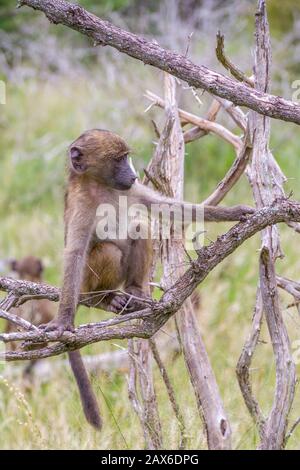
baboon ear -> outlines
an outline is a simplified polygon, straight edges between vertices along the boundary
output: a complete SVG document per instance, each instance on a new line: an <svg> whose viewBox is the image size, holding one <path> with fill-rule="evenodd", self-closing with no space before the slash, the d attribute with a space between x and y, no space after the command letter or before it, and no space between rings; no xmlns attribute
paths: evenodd
<svg viewBox="0 0 300 470"><path fill-rule="evenodd" d="M9 260L9 268L13 271L17 271L18 269L18 263L16 259L13 259Z"/></svg>
<svg viewBox="0 0 300 470"><path fill-rule="evenodd" d="M41 260L38 260L38 268L39 274L42 274L44 270L44 266Z"/></svg>
<svg viewBox="0 0 300 470"><path fill-rule="evenodd" d="M84 173L87 169L87 164L85 160L85 158L80 148L76 146L72 146L69 151L71 167L73 168L75 172L80 173Z"/></svg>

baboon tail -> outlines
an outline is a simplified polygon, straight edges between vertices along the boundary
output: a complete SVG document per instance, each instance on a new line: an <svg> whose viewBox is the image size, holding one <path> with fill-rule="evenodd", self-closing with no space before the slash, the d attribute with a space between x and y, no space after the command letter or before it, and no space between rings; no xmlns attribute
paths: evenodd
<svg viewBox="0 0 300 470"><path fill-rule="evenodd" d="M92 389L91 383L84 365L80 352L77 350L68 353L70 364L78 386L81 400L85 416L88 422L97 429L101 429L102 425L102 421L96 397Z"/></svg>

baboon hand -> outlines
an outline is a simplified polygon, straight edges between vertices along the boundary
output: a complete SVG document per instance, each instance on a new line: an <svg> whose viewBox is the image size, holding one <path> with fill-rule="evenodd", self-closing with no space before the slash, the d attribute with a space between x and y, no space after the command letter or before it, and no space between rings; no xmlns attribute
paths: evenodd
<svg viewBox="0 0 300 470"><path fill-rule="evenodd" d="M145 303L141 300L146 297L142 291L138 291L135 287L134 289L128 288L126 290L126 294L116 294L112 299L108 307L108 310L118 314L124 314L135 311L145 308Z"/></svg>
<svg viewBox="0 0 300 470"><path fill-rule="evenodd" d="M128 314L128 309L130 301L130 298L125 295L120 293L113 296L108 306L108 310L115 313L119 314L124 312Z"/></svg>

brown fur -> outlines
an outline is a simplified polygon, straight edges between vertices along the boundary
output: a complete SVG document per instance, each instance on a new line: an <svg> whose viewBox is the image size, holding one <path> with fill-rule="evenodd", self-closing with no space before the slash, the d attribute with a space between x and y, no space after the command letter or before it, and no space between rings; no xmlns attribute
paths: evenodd
<svg viewBox="0 0 300 470"><path fill-rule="evenodd" d="M133 239L100 241L95 234L96 211L99 204L110 203L117 209L119 195L123 195L128 197L128 207L132 203L143 203L149 208L150 204L163 202L188 207L195 213L194 205L168 199L138 183L134 183L135 177L126 159L129 149L126 143L118 136L108 131L94 129L81 135L69 148L69 177L65 203L65 230L64 275L60 303L57 317L45 327L48 331L55 330L61 332L74 329L74 319L80 292L92 292L122 288L131 295L141 298L148 296L148 281L152 251L151 239ZM70 354L71 363L79 388L87 420L96 427L101 427L101 420L94 396L78 350ZM119 312L129 308L134 309L141 308L140 302L133 298L128 306L128 297L111 293L104 295L95 295L95 303L110 311ZM241 205L231 208L210 207L206 206L204 213L205 220L238 220L252 210Z"/></svg>
<svg viewBox="0 0 300 470"><path fill-rule="evenodd" d="M17 273L20 280L21 279L28 280L34 282L42 282L43 265L40 259L33 256L27 256L19 260L11 260L10 265L11 269Z"/></svg>
<svg viewBox="0 0 300 470"><path fill-rule="evenodd" d="M48 322L52 320L54 316L54 312L53 303L45 299L37 300L33 299L28 301L19 307L11 309L12 313L21 317L37 326ZM22 279L38 283L43 281L43 265L41 260L33 256L28 256L18 260L14 260L10 262L11 269L17 273L19 279ZM7 321L5 331L6 333L17 332L17 327L12 323ZM26 367L24 371L25 375L29 375L37 361L32 359ZM15 350L18 346L18 342L11 342L6 346L11 350Z"/></svg>

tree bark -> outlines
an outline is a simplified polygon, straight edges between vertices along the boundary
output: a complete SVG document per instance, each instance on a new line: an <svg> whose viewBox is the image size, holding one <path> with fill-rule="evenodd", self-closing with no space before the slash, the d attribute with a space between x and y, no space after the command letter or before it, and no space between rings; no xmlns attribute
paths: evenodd
<svg viewBox="0 0 300 470"><path fill-rule="evenodd" d="M201 88L213 94L231 101L236 105L245 106L267 116L300 124L300 104L286 100L281 97L272 95L256 90L245 84L234 80L222 74L213 71L204 66L197 65L182 55L162 48L155 41L151 42L137 35L124 30L90 13L80 6L61 0L20 0L19 6L26 5L43 12L52 23L65 25L93 39L96 45L109 45L126 54L147 64L151 65L169 73L185 81L190 85L196 88Z"/></svg>
<svg viewBox="0 0 300 470"><path fill-rule="evenodd" d="M82 325L76 329L74 333L66 332L60 337L54 332L46 333L41 330L32 332L4 334L0 334L0 341L6 342L27 340L40 343L53 342L53 344L39 350L10 352L5 355L0 355L0 359L15 360L37 359L57 355L67 351L81 348L92 343L104 340L132 338L134 337L149 338L153 336L180 307L193 291L208 275L212 270L254 234L273 224L292 221L300 222L300 204L284 199L258 211L244 221L237 224L226 233L218 237L216 241L198 250L198 258L192 262L190 267L164 294L159 302L153 302L152 306L144 310L93 324ZM47 298L47 291L49 288L49 297L52 301L54 291L58 300L59 290L49 286L34 283L27 281L20 281L0 277L0 290L11 292L17 296L19 292L25 294L27 285L29 293L43 294L43 298ZM129 320L143 319L142 323L128 325ZM121 323L125 323L125 326L117 326Z"/></svg>

